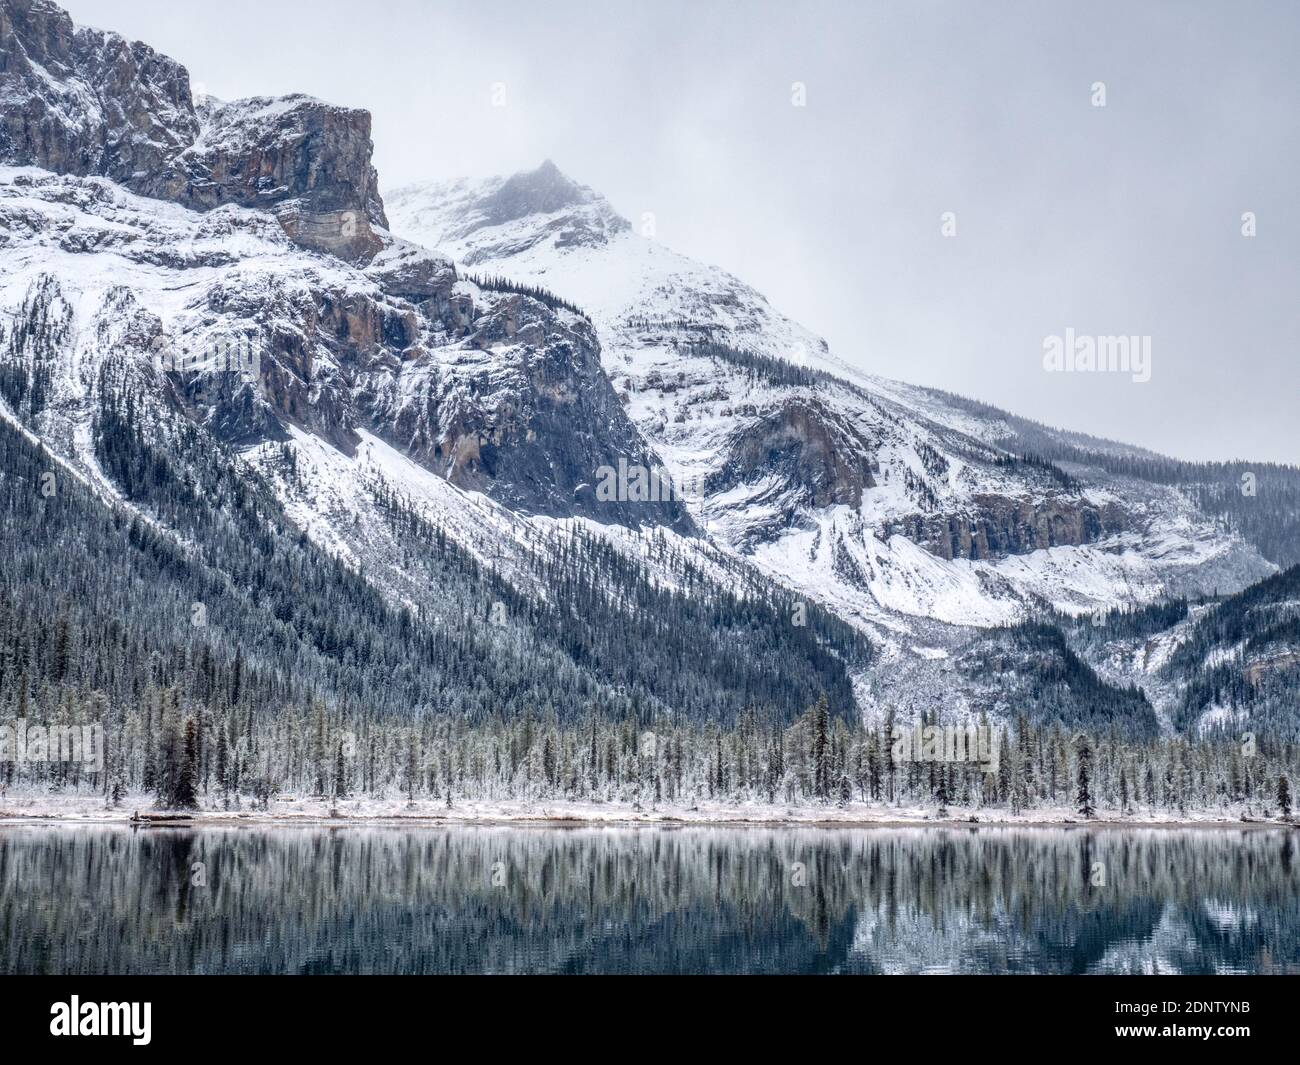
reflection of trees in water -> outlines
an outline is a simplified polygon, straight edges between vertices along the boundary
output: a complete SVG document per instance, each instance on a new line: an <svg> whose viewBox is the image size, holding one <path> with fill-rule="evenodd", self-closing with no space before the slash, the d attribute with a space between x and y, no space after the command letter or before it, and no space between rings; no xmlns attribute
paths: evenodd
<svg viewBox="0 0 1300 1065"><path fill-rule="evenodd" d="M231 971L910 971L924 967L984 971L1078 971L1151 967L1156 961L1179 969L1295 967L1300 963L1300 880L1289 833L1277 831L930 829L524 829L494 826L441 829L271 829L143 830L21 828L0 830L0 971ZM201 862L207 886L195 885L194 865Z"/></svg>

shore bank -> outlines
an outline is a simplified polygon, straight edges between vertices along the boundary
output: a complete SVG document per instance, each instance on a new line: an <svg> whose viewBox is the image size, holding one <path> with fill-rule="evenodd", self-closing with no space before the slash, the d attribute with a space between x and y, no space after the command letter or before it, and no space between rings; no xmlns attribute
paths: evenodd
<svg viewBox="0 0 1300 1065"><path fill-rule="evenodd" d="M1126 815L1106 809L1087 820L1068 807L1040 808L1013 814L1005 809L949 806L944 817L932 808L850 803L844 806L701 803L689 806L565 801L467 801L450 805L432 799L410 803L403 799L347 799L337 802L314 798L272 800L269 805L227 809L211 806L192 812L154 810L144 796L109 810L99 795L0 795L0 824L60 823L156 826L420 826L495 825L573 827L789 826L854 828L897 827L1220 828L1248 829L1300 827L1297 823L1262 815L1260 811L1220 810L1169 816L1162 811L1139 810Z"/></svg>

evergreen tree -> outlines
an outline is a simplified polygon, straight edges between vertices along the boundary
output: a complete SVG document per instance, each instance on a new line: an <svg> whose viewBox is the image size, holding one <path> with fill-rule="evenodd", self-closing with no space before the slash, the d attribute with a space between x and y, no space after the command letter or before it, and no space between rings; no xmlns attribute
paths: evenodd
<svg viewBox="0 0 1300 1065"><path fill-rule="evenodd" d="M1084 818L1091 818L1095 813L1091 791L1092 751L1087 738L1081 735L1078 745L1077 793L1076 798L1078 811Z"/></svg>
<svg viewBox="0 0 1300 1065"><path fill-rule="evenodd" d="M408 805L414 805L419 769L418 736L413 728L408 735L408 751L406 771L406 788ZM448 805L450 805L450 796L451 788L449 778L446 783Z"/></svg>
<svg viewBox="0 0 1300 1065"><path fill-rule="evenodd" d="M169 805L177 809L196 809L198 805L196 788L198 771L198 731L195 717L187 717L184 729L183 745L179 764L176 775L175 789Z"/></svg>
<svg viewBox="0 0 1300 1065"><path fill-rule="evenodd" d="M831 782L830 756L828 735L829 711L827 697L823 694L818 699L813 709L813 742L811 756L814 775L814 789L817 798L824 801L830 797Z"/></svg>
<svg viewBox="0 0 1300 1065"><path fill-rule="evenodd" d="M335 771L334 777L335 783L335 799L342 799L348 797L348 781L342 741L339 741L336 748Z"/></svg>
<svg viewBox="0 0 1300 1065"><path fill-rule="evenodd" d="M184 751L184 734L180 719L179 697L175 689L168 689L162 693L163 706L162 725L159 743L157 787L157 805L163 808L175 808L179 793L179 781Z"/></svg>

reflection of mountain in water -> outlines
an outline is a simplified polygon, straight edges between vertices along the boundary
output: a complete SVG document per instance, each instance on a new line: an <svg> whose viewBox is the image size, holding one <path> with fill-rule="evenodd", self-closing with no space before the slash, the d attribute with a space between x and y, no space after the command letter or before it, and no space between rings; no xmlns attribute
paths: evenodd
<svg viewBox="0 0 1300 1065"><path fill-rule="evenodd" d="M1300 971L1294 949L1277 954L1272 936L1277 930L1268 923L1275 915L1264 917L1252 908L1207 898L1200 909L1175 910L1172 906L1166 909L1156 927L1143 940L1127 939L1114 944L1088 971L1093 973L1146 974L1209 972L1220 974L1244 974Z"/></svg>
<svg viewBox="0 0 1300 1065"><path fill-rule="evenodd" d="M924 829L817 830L801 829L269 829L152 830L24 827L0 830L0 970L11 972L1004 972L1023 973L1267 971L1300 969L1300 889L1287 835L1279 831Z"/></svg>
<svg viewBox="0 0 1300 1065"><path fill-rule="evenodd" d="M1300 928L1296 913L1297 885L1290 868L1290 838L1280 833L1061 830L1044 833L985 832L960 844L938 839L926 851L947 879L931 886L921 872L916 897L924 900L932 888L938 892L933 904L896 906L888 899L861 914L853 937L854 968L886 972L1115 973L1266 971L1300 964L1293 937Z"/></svg>

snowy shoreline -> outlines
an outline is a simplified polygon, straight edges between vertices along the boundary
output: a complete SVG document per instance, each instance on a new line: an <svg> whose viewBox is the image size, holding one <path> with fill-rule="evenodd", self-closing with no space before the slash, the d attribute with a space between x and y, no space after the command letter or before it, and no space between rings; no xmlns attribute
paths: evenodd
<svg viewBox="0 0 1300 1065"><path fill-rule="evenodd" d="M1300 827L1298 823L1251 814L1249 820L1225 811L1173 816L1145 810L1123 816L1108 810L1086 820L1065 806L1035 809L1016 814L1007 811L950 806L945 817L923 807L850 804L845 807L703 804L693 807L665 806L638 809L628 804L580 802L463 802L450 807L435 801L408 803L404 800L349 800L333 806L326 800L273 801L269 809L162 811L143 803L106 810L101 795L46 795L0 796L0 825L62 824L133 825L144 827L342 827L434 827L495 825L521 827L670 827L971 828L981 827L1271 829Z"/></svg>

